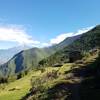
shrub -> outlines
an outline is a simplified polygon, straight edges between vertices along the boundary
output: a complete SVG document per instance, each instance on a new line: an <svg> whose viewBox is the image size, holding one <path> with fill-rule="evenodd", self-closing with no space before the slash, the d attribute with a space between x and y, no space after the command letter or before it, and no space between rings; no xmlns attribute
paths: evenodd
<svg viewBox="0 0 100 100"><path fill-rule="evenodd" d="M7 80L9 81L7 82L12 82L16 80L17 78L17 76L16 75L13 75L9 76Z"/></svg>
<svg viewBox="0 0 100 100"><path fill-rule="evenodd" d="M34 94L39 93L44 91L43 82L41 78L35 78L37 79L32 78L31 80L31 84L32 88L30 90L32 94Z"/></svg>
<svg viewBox="0 0 100 100"><path fill-rule="evenodd" d="M48 72L46 75L47 78L50 79L57 78L58 77L57 72L58 71L52 70L52 72Z"/></svg>
<svg viewBox="0 0 100 100"><path fill-rule="evenodd" d="M21 72L17 74L17 79L19 79L25 76L25 72Z"/></svg>

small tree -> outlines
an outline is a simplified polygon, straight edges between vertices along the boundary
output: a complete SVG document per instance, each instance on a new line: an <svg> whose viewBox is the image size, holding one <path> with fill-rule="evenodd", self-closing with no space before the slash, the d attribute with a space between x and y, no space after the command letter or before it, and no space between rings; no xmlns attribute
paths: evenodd
<svg viewBox="0 0 100 100"><path fill-rule="evenodd" d="M46 64L46 60L44 59L39 62L39 66L44 66Z"/></svg>
<svg viewBox="0 0 100 100"><path fill-rule="evenodd" d="M18 72L17 79L19 79L25 76L25 72L20 72L19 74Z"/></svg>

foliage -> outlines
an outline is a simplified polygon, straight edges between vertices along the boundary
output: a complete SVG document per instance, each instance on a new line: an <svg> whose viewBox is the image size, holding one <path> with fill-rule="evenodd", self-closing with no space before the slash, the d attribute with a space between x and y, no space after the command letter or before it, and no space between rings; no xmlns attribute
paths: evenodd
<svg viewBox="0 0 100 100"><path fill-rule="evenodd" d="M16 80L17 78L17 76L16 75L12 75L7 78L7 82L12 82Z"/></svg>

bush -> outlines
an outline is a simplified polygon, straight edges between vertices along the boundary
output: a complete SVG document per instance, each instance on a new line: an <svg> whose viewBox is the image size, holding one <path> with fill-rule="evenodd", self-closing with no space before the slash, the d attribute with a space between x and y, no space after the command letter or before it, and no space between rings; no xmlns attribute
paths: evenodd
<svg viewBox="0 0 100 100"><path fill-rule="evenodd" d="M0 83L7 83L8 81L8 79L4 77L3 77L1 78L0 79Z"/></svg>
<svg viewBox="0 0 100 100"><path fill-rule="evenodd" d="M53 79L58 77L57 72L58 71L52 70L52 72L48 72L46 75L47 78L49 79Z"/></svg>
<svg viewBox="0 0 100 100"><path fill-rule="evenodd" d="M43 82L41 78L38 78L34 80L34 78L31 79L31 84L32 88L30 89L31 93L35 94L38 93L43 92L44 91Z"/></svg>
<svg viewBox="0 0 100 100"><path fill-rule="evenodd" d="M17 78L17 76L16 75L13 75L9 76L7 80L9 81L7 82L12 82L16 80Z"/></svg>
<svg viewBox="0 0 100 100"><path fill-rule="evenodd" d="M25 72L21 72L17 74L17 79L19 79L25 76Z"/></svg>

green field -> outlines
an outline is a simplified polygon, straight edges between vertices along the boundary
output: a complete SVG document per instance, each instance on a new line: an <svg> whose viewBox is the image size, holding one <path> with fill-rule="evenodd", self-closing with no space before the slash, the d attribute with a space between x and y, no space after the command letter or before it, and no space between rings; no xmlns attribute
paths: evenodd
<svg viewBox="0 0 100 100"><path fill-rule="evenodd" d="M0 90L0 100L19 100L21 97L26 96L24 95L28 93L30 88L31 88L30 80L32 76L39 76L40 75L40 71L36 71L38 72L33 73L35 72L31 72L26 76L20 79L15 81L15 82L10 83L5 86L5 88ZM16 88L16 90L11 91L11 89L14 89L12 88Z"/></svg>

